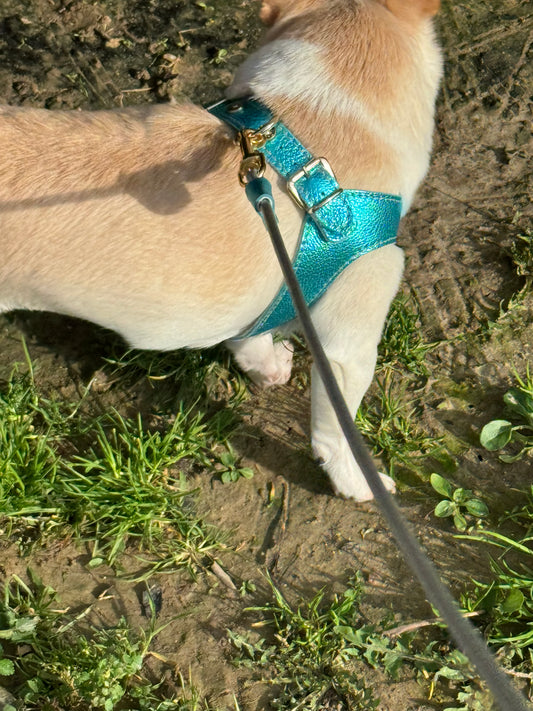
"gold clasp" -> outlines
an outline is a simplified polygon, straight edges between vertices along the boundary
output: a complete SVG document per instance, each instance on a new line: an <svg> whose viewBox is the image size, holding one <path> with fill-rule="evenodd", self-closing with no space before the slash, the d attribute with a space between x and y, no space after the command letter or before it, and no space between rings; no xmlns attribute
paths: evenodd
<svg viewBox="0 0 533 711"><path fill-rule="evenodd" d="M275 122L271 122L257 131L250 129L244 129L238 133L238 141L242 152L243 158L240 165L238 174L240 184L244 187L254 178L263 176L266 168L266 162L264 154L259 151L265 144L275 134Z"/></svg>
<svg viewBox="0 0 533 711"><path fill-rule="evenodd" d="M266 168L266 163L264 155L257 150L264 145L264 141L261 135L249 129L246 129L238 133L238 139L243 157L239 169L238 175L240 184L244 187L254 178L263 176Z"/></svg>

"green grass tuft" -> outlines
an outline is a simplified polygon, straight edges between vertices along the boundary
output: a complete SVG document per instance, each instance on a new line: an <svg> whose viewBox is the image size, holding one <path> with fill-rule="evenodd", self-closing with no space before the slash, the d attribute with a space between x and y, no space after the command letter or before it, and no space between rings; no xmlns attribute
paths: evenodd
<svg viewBox="0 0 533 711"><path fill-rule="evenodd" d="M148 629L133 633L122 618L114 627L107 629L97 628L83 620L90 608L74 616L67 610L59 610L55 592L29 570L30 583L26 583L16 575L5 583L0 606L0 638L5 642L4 659L11 663L12 669L9 682L11 693L16 695L16 711L56 711L60 709L75 709L79 711L113 711L118 708L140 711L194 711L200 708L199 694L192 688L179 695L165 693L160 684L155 686L143 673L144 662L150 654L150 646L159 631L152 618Z"/></svg>
<svg viewBox="0 0 533 711"><path fill-rule="evenodd" d="M179 411L165 429L148 429L139 415L135 420L125 418L115 411L96 417L82 416L79 406L64 408L38 394L31 374L20 374L16 369L0 396L0 463L3 473L0 489L0 526L10 534L16 533L22 542L42 542L51 534L76 537L88 541L92 550L93 564L104 562L115 566L120 554L131 544L154 559L144 559L146 573L186 566L192 570L217 545L218 535L194 514L191 492L183 472L196 464L213 471L227 452L233 454L226 439L233 423L224 409L209 417L199 412Z"/></svg>
<svg viewBox="0 0 533 711"><path fill-rule="evenodd" d="M266 605L248 609L266 614L265 625L275 632L271 644L264 637L252 642L248 637L229 631L229 638L236 650L239 663L250 668L263 671L263 680L279 688L279 695L272 703L273 708L286 711L312 711L330 707L325 703L327 698L332 703L331 708L342 707L350 710L376 709L378 703L370 689L366 687L353 660L349 645L343 634L343 630L354 625L359 614L359 602L362 592L361 586L357 583L349 587L340 598L336 597L330 606L324 605L324 591L320 592L309 602L293 609L276 586L269 580L272 592L272 601Z"/></svg>
<svg viewBox="0 0 533 711"><path fill-rule="evenodd" d="M376 379L375 395L366 396L358 411L355 422L358 428L372 446L374 454L384 458L391 474L397 469L405 469L420 475L426 472L429 459L437 460L449 468L451 459L446 453L441 440L427 434L419 425L419 412L406 391L407 384L401 375L390 369Z"/></svg>
<svg viewBox="0 0 533 711"><path fill-rule="evenodd" d="M401 294L392 303L379 348L377 368L378 372L384 368L391 368L413 374L417 376L427 376L429 372L427 365L427 354L439 346L439 342L426 342L423 335L420 317L420 308L415 296L412 293L408 295Z"/></svg>

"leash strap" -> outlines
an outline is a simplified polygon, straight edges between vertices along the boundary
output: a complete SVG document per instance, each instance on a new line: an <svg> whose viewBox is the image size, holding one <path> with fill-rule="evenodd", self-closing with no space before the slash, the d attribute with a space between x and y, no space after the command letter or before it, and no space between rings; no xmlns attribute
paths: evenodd
<svg viewBox="0 0 533 711"><path fill-rule="evenodd" d="M211 113L237 130L251 129L269 137L259 149L267 161L286 182L288 192L305 214L293 267L298 279L307 304L312 305L347 266L364 254L385 245L394 244L401 215L401 197L393 195L363 190L345 190L340 187L330 166L324 158L314 158L281 121L275 121L270 110L258 101L251 99L221 101L208 109ZM272 330L294 319L297 316L287 287L284 283L275 298L253 325L238 337L245 338Z"/></svg>
<svg viewBox="0 0 533 711"><path fill-rule="evenodd" d="M426 592L427 598L439 611L444 619L454 640L474 665L491 690L502 711L527 711L528 705L496 663L478 631L462 615L448 588L443 584L434 566L419 544L392 497L385 487L354 423L312 322L307 301L284 244L275 213L274 202L269 182L261 176L255 166L249 170L245 185L248 198L262 218L268 231L311 354L347 442L368 483L406 561ZM262 129L271 118L270 112L257 102L253 102L251 114L254 123L238 121L229 123L240 130L245 128ZM287 140L294 146L289 151L290 156L287 160L292 168L303 158L308 158L303 147L291 136ZM326 195L328 204L345 192L327 178L320 181L320 188L333 189L333 193ZM304 177L308 186L312 176L311 166L307 165L308 170L297 168L297 173L288 178L289 193L291 182L295 185ZM229 112L240 115L240 102L222 102L219 106L229 107ZM313 209L297 190L308 216L312 216ZM329 241L317 224L321 240ZM279 132L277 123L275 135L284 139L283 130ZM315 161L321 170L325 167L323 160ZM277 171L286 178L284 165ZM400 199L396 199L401 210ZM298 153L298 159L292 159ZM304 176L298 175L303 170Z"/></svg>
<svg viewBox="0 0 533 711"><path fill-rule="evenodd" d="M248 184L246 190L248 198L262 218L269 234L297 311L304 336L344 435L354 457L362 471L405 560L421 584L430 603L439 611L458 647L464 652L488 686L502 711L526 711L531 708L520 693L515 689L495 660L480 634L467 619L462 616L457 603L441 580L435 567L416 539L395 501L382 482L372 459L355 425L313 324L301 289L293 269L278 226L272 193L265 178L257 178Z"/></svg>

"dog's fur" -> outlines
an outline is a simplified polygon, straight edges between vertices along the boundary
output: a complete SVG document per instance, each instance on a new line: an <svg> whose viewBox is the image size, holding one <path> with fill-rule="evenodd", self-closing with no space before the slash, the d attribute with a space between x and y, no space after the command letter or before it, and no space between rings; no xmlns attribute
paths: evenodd
<svg viewBox="0 0 533 711"><path fill-rule="evenodd" d="M241 366L263 385L288 381L292 353L286 342L274 345L270 333L243 341L228 341L253 321L278 292L282 279L270 241L236 179L240 156L230 131L202 109L192 105L156 106L97 112L68 112L6 107L0 108L0 311L23 308L54 311L87 319L119 332L133 347L159 350L208 346L225 340ZM242 66L229 93L234 96L252 93L269 106L315 156L326 156L343 187L401 194L405 211L427 169L431 144L435 96L441 72L441 60L430 23L440 0L270 0L262 3L261 18L270 27L263 45ZM312 309L313 320L351 410L355 412L371 380L383 323L401 277L404 256L398 246L386 246L355 261L336 281ZM344 440L318 376L312 375L312 443L337 492L360 501L372 495ZM302 215L273 177L278 214L288 249L295 251Z"/></svg>

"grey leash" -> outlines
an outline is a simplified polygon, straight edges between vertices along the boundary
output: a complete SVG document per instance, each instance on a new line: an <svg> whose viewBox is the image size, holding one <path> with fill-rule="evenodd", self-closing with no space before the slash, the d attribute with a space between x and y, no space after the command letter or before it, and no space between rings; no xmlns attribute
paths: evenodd
<svg viewBox="0 0 533 711"><path fill-rule="evenodd" d="M442 582L434 566L422 549L391 495L385 487L360 434L357 430L312 322L309 311L278 226L270 183L252 167L248 172L246 183L246 193L249 200L260 215L269 233L308 346L342 430L357 463L361 469L407 563L422 585L428 600L441 614L455 642L476 668L480 676L487 684L502 711L526 711L531 708L524 698L511 684L508 678L497 664L479 632L460 614L459 607L446 586Z"/></svg>

